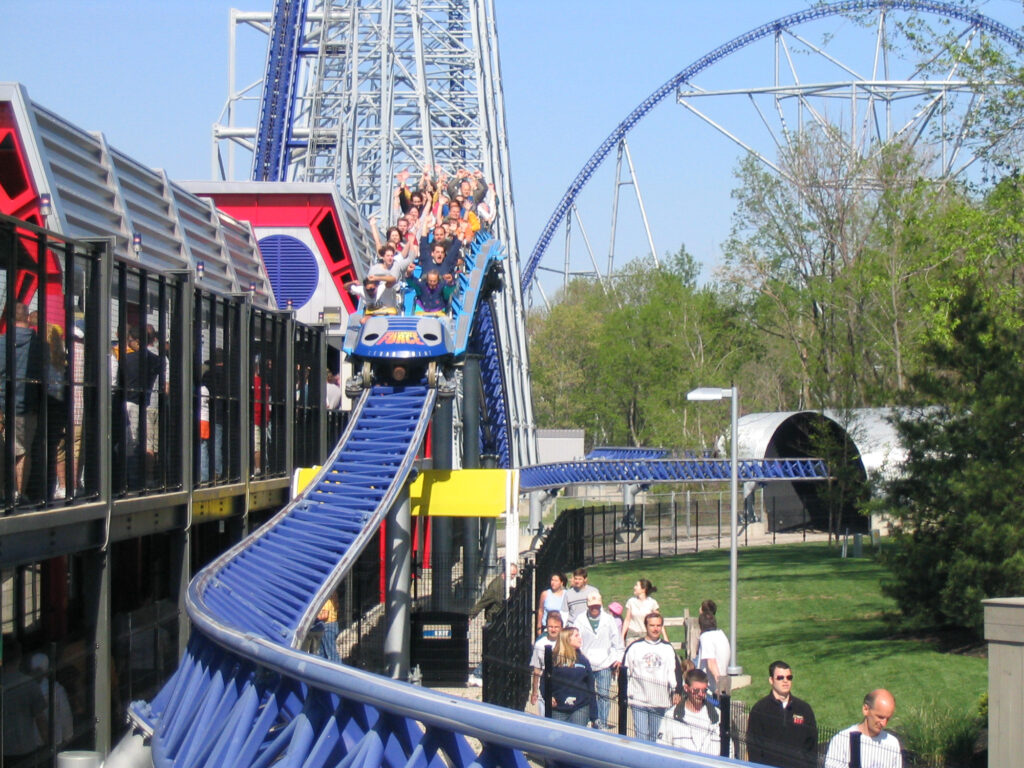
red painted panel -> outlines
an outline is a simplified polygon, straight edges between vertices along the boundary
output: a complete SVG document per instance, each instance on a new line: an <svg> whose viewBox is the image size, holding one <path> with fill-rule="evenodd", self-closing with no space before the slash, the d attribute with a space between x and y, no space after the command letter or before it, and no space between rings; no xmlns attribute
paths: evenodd
<svg viewBox="0 0 1024 768"><path fill-rule="evenodd" d="M211 195L217 207L237 219L250 222L253 227L298 227L307 229L316 245L323 263L331 277L349 313L355 312L356 304L353 298L345 289L346 284L356 279L356 272L352 261L350 249L341 229L331 195L314 194L306 195L296 193L282 194L260 192L256 193L219 193ZM340 244L341 252L335 259L336 249L329 246L320 231L323 226L330 234L330 238Z"/></svg>
<svg viewBox="0 0 1024 768"><path fill-rule="evenodd" d="M0 212L7 215L41 227L43 222L39 209L39 197L15 118L13 107L9 102L0 102ZM61 267L52 251L46 251L46 302L48 321L65 327ZM29 303L37 289L35 271L22 267L15 279L15 295L20 302ZM39 250L37 242L33 236L23 235L18 240L34 264Z"/></svg>

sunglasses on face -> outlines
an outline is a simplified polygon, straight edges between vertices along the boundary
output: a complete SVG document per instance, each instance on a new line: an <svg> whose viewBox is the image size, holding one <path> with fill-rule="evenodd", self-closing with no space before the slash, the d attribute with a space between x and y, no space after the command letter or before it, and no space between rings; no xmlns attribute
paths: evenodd
<svg viewBox="0 0 1024 768"><path fill-rule="evenodd" d="M793 681L793 674L787 675L776 675L774 680L780 681L784 680Z"/></svg>

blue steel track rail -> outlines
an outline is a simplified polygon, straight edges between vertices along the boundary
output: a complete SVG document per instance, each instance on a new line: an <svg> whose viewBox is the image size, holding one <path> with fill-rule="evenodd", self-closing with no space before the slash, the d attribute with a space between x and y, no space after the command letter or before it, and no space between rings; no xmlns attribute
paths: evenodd
<svg viewBox="0 0 1024 768"><path fill-rule="evenodd" d="M731 479L731 462L727 459L626 459L604 460L598 459L555 463L526 467L520 470L520 487L523 492L561 487L574 484L683 482L688 481L725 481ZM819 459L738 459L738 476L740 481L826 480L829 476L825 463Z"/></svg>

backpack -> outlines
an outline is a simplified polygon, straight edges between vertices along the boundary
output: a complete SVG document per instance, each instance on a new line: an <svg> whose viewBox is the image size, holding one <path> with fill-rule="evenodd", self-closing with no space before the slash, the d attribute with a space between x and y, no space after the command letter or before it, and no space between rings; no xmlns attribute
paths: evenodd
<svg viewBox="0 0 1024 768"><path fill-rule="evenodd" d="M711 724L714 725L718 723L719 719L719 713L716 707L709 701L705 699L704 706ZM675 707L674 718L681 722L685 722L685 698Z"/></svg>

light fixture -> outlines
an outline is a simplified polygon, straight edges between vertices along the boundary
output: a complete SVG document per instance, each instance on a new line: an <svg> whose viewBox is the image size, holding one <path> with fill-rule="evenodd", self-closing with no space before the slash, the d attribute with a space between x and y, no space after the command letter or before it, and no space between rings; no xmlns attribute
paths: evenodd
<svg viewBox="0 0 1024 768"><path fill-rule="evenodd" d="M324 313L322 310L318 312L318 323L323 324L324 322Z"/></svg>
<svg viewBox="0 0 1024 768"><path fill-rule="evenodd" d="M139 233L133 233L132 240L132 247L135 254L137 255L141 252L142 244L142 235Z"/></svg>
<svg viewBox="0 0 1024 768"><path fill-rule="evenodd" d="M293 300L289 297L286 301L286 307L288 311L292 311L293 309Z"/></svg>
<svg viewBox="0 0 1024 768"><path fill-rule="evenodd" d="M248 288L249 292L251 293L255 293L256 289L256 283L254 282L250 282Z"/></svg>
<svg viewBox="0 0 1024 768"><path fill-rule="evenodd" d="M196 274L198 279L202 279L204 277L205 269L205 261L197 261L195 267Z"/></svg>
<svg viewBox="0 0 1024 768"><path fill-rule="evenodd" d="M39 196L39 212L44 221L52 212L52 199L50 193L44 193Z"/></svg>
<svg viewBox="0 0 1024 768"><path fill-rule="evenodd" d="M738 460L737 456L739 396L738 387L724 388L701 387L688 392L687 401L709 401L731 399L731 457L730 461L731 475L730 570L730 633L731 659L726 671L730 677L742 674L742 667L738 666L737 651L737 596L738 552L737 538L738 518Z"/></svg>

